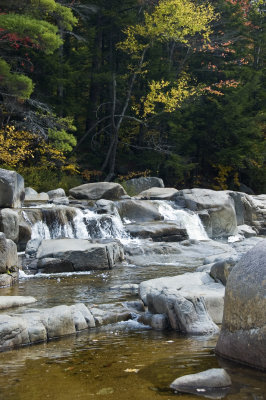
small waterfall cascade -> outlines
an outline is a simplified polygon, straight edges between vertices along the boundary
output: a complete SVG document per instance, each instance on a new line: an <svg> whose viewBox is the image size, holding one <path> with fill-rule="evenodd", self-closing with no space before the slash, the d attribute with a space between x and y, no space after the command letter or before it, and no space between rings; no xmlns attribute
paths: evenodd
<svg viewBox="0 0 266 400"><path fill-rule="evenodd" d="M129 236L126 232L118 212L112 215L106 214L98 214L88 209L84 210L77 208L62 206L57 207L37 209L38 208L23 210L23 217L26 223L30 224L32 231L31 239L51 239L66 238L89 239L109 239L113 238L122 240L126 240Z"/></svg>
<svg viewBox="0 0 266 400"><path fill-rule="evenodd" d="M192 212L189 212L185 210L175 208L171 202L157 200L152 202L157 205L159 213L164 217L164 220L169 221L174 221L179 223L181 227L186 229L190 239L203 240L210 240L198 215Z"/></svg>

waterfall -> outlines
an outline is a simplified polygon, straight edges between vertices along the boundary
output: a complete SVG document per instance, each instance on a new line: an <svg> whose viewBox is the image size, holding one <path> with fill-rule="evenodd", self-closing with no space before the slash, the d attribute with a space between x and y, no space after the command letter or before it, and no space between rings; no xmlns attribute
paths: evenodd
<svg viewBox="0 0 266 400"><path fill-rule="evenodd" d="M153 203L156 204L160 213L164 218L166 220L178 222L182 228L185 228L190 239L203 240L210 240L198 215L192 212L189 212L185 210L179 209L174 208L174 204L164 201L158 201L153 201Z"/></svg>
<svg viewBox="0 0 266 400"><path fill-rule="evenodd" d="M105 214L98 214L88 209L86 210L82 210L78 208L60 206L60 207L32 209L23 210L22 214L24 219L32 228L32 234L31 239L48 239L67 238L90 239L110 239L112 238L124 240L130 237L125 231L122 221L117 211L113 215Z"/></svg>

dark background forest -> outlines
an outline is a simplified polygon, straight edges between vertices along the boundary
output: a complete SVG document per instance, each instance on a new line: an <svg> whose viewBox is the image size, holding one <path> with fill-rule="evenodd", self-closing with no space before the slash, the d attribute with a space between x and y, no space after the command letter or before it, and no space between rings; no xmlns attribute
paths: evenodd
<svg viewBox="0 0 266 400"><path fill-rule="evenodd" d="M257 193L265 193L266 187L265 148L266 126L265 27L265 7L263 2L243 0L215 0L210 2L217 16L211 21L209 39L204 42L199 34L188 34L185 42L169 36L166 41L151 39L139 35L139 46L145 49L145 59L119 45L126 39L127 26L142 26L146 12L151 15L160 2L153 0L67 0L63 1L45 0L0 0L0 167L14 169L23 175L27 184L42 192L59 186L67 189L82 183L109 180L121 182L138 176L161 176L166 185L178 188L203 187L219 190L252 190ZM186 83L180 96L181 100L173 103L174 89L167 92L162 82L167 82L168 88L174 88L177 81L185 75ZM149 110L145 110L152 82L161 82L150 98ZM192 0L196 6L207 2Z"/></svg>

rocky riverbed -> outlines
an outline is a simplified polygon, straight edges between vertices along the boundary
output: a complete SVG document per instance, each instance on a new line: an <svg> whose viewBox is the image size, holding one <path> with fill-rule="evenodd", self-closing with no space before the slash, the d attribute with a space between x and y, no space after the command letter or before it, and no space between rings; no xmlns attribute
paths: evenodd
<svg viewBox="0 0 266 400"><path fill-rule="evenodd" d="M104 350L102 335L109 337L107 342L111 344L113 332L117 333L126 348L134 336L141 347L139 340L156 338L164 344L158 346L163 353L171 342L165 339L170 335L177 348L179 341L193 340L199 346L205 340L209 349L214 349L222 320L225 286L232 270L244 254L258 244L260 250L264 248L266 196L251 196L244 193L227 191L217 192L204 189L178 190L164 187L158 178L139 180L135 183L136 197L129 197L120 185L103 183L83 185L70 191L71 196L67 197L61 188L45 194L39 194L31 189L23 187L23 178L12 172L1 170L0 207L0 248L1 254L0 295L0 347L4 350L23 345L46 343L45 348L52 348L48 341L69 335L78 335L72 350L77 346L84 355L91 337L101 342L100 348ZM210 353L211 362L205 364L200 350L198 366L191 370L190 365L193 355L183 351L187 358L182 372L168 378L168 386L177 377L217 366L217 359ZM103 392L99 394L95 389L94 395L100 395L115 399L116 388L102 384ZM31 347L27 351L28 359L42 360L42 355ZM242 383L237 390L234 381L227 395L233 399L236 392L243 388ZM163 395L165 389L161 387L147 392L152 399L155 394ZM135 358L132 366L127 368L137 377L142 368L137 368ZM258 399L264 398L265 392L259 388ZM265 263L262 267L261 283L265 274ZM61 357L60 351L47 357ZM240 399L250 398L244 394ZM256 392L252 385L251 393ZM136 398L131 391L131 398Z"/></svg>

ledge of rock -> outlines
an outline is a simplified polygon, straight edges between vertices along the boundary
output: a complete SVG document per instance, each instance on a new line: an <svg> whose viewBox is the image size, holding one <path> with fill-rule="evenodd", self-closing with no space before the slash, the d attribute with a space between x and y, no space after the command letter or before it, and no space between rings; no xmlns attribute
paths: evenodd
<svg viewBox="0 0 266 400"><path fill-rule="evenodd" d="M154 187L147 190L145 190L139 193L136 197L136 198L144 200L171 200L173 197L178 191L177 189L173 188Z"/></svg>
<svg viewBox="0 0 266 400"><path fill-rule="evenodd" d="M216 348L216 352L223 357L261 369L266 369L266 327L265 323L266 319L266 241L263 240L243 256L240 260L234 267L228 278L225 295L225 300L224 315L221 333Z"/></svg>
<svg viewBox="0 0 266 400"><path fill-rule="evenodd" d="M53 240L43 240L40 244L37 251L38 266L44 273L47 267L49 273L54 272L84 271L102 269L112 269L116 263L124 260L123 247L116 241L103 241L99 243L81 239L55 239ZM56 259L53 267L52 259Z"/></svg>
<svg viewBox="0 0 266 400"><path fill-rule="evenodd" d="M146 238L150 238L154 241L174 242L183 240L188 238L187 230L183 228L177 223L173 222L157 221L159 222L151 222L140 224L128 224L125 229L129 232L132 237Z"/></svg>

